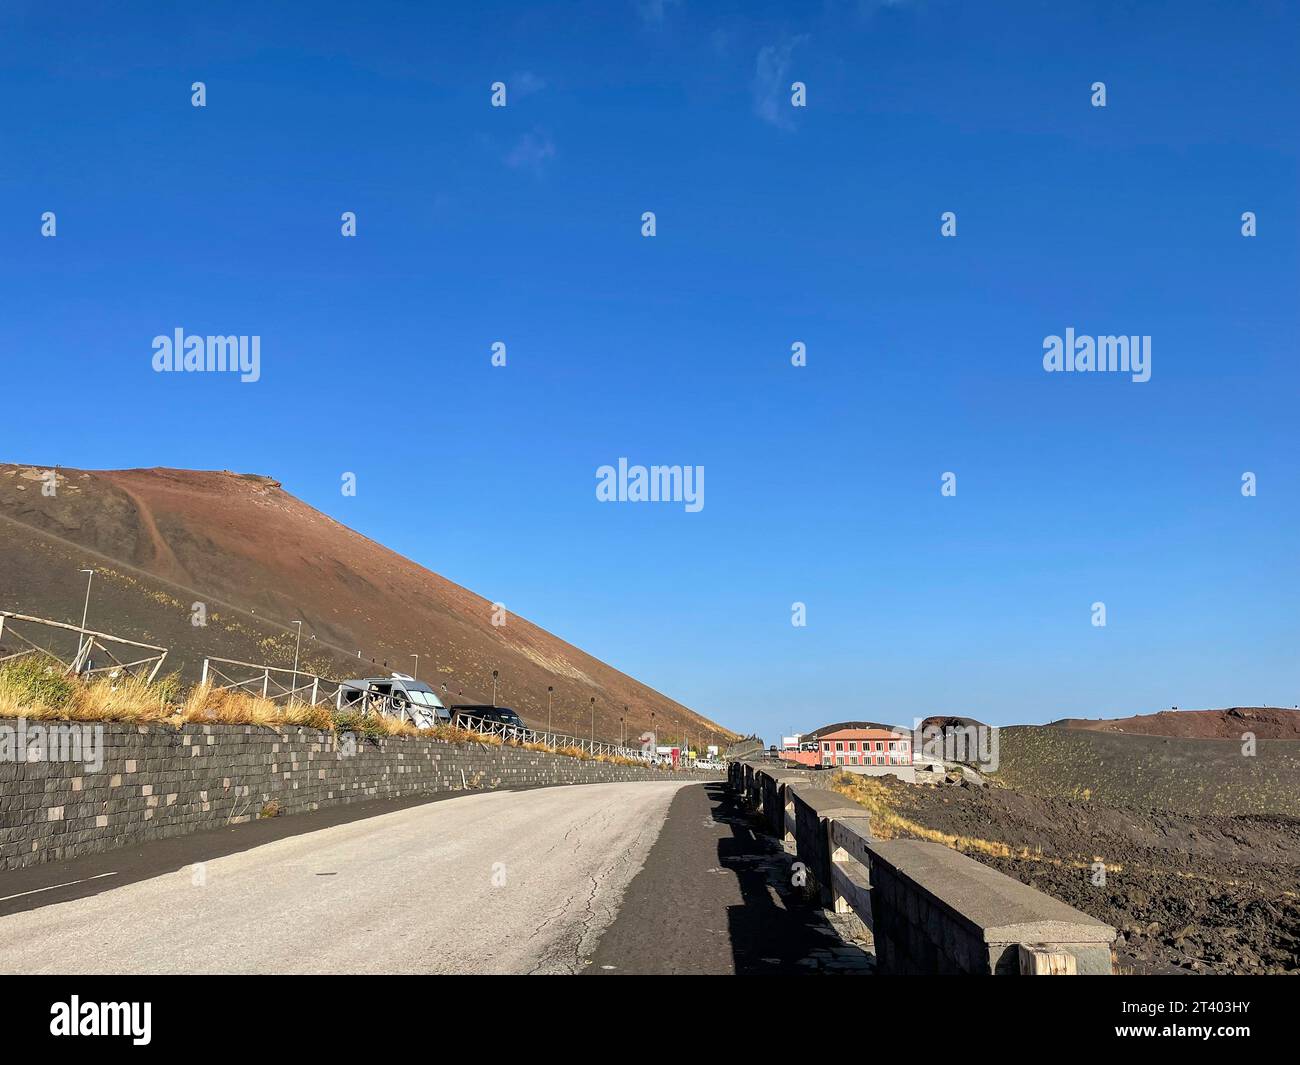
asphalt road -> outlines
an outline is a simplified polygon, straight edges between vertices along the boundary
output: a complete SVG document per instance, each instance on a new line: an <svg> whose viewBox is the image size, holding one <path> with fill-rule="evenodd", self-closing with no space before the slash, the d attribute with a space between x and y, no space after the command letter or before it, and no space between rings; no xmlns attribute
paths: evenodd
<svg viewBox="0 0 1300 1065"><path fill-rule="evenodd" d="M465 795L250 845L250 849L203 858L203 840L186 841L185 865L176 865L172 840L74 867L47 867L11 883L29 892L7 902L27 908L0 916L0 973L566 973L582 971L665 823L670 804L681 789L703 793L701 786L668 781L590 785ZM69 888L57 878L90 874L101 877ZM168 872L146 867L164 853L173 856ZM0 897L10 896L5 874L0 876Z"/></svg>

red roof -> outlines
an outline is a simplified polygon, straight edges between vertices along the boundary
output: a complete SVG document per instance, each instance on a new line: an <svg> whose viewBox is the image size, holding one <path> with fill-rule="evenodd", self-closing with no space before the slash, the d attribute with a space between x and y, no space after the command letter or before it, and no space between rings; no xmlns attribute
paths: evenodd
<svg viewBox="0 0 1300 1065"><path fill-rule="evenodd" d="M910 734L903 732L895 732L883 729L854 729L850 728L824 734L819 737L820 741L837 740L911 740Z"/></svg>

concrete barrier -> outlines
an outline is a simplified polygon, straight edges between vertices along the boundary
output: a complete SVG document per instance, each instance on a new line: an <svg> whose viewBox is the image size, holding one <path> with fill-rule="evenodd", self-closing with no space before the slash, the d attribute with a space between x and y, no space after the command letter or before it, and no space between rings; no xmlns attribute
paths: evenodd
<svg viewBox="0 0 1300 1065"><path fill-rule="evenodd" d="M845 797L814 785L815 774L746 763L729 766L729 784L742 802L761 817L767 830L793 847L823 905L843 914L853 913L872 929L877 951L877 972L884 974L1016 974L1022 971L1110 974L1116 929L961 853L938 844L921 841L875 839L863 808Z"/></svg>

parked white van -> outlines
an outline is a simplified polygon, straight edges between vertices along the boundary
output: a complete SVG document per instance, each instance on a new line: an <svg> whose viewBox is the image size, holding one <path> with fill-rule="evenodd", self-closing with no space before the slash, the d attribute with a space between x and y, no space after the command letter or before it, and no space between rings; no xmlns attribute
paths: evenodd
<svg viewBox="0 0 1300 1065"><path fill-rule="evenodd" d="M348 680L341 683L336 698L336 706L339 710L356 709L381 713L413 724L419 728L428 728L438 724L451 722L451 715L430 686L404 674L394 673L388 677L377 677Z"/></svg>

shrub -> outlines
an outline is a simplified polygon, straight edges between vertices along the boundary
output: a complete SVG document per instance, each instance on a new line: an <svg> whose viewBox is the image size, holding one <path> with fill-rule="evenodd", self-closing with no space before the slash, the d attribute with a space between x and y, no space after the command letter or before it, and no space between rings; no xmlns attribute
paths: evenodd
<svg viewBox="0 0 1300 1065"><path fill-rule="evenodd" d="M0 712L7 716L36 716L32 711L56 710L72 704L78 682L63 675L59 664L36 653L0 663Z"/></svg>

